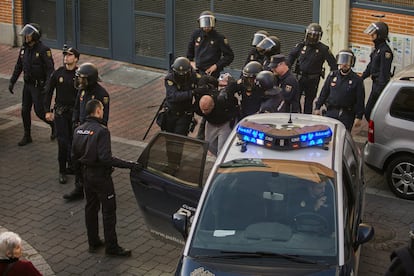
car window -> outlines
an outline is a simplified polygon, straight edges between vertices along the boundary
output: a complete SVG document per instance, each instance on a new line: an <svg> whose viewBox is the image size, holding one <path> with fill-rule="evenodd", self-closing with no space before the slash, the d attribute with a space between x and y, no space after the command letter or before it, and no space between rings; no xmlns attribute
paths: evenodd
<svg viewBox="0 0 414 276"><path fill-rule="evenodd" d="M267 252L317 257L333 257L337 255L336 228L336 211L334 179L335 172L319 164L299 161L248 159L242 159L225 163L218 169L201 210L200 218L197 223L191 247L190 254L200 255L209 254L209 251L262 252Z"/></svg>
<svg viewBox="0 0 414 276"><path fill-rule="evenodd" d="M397 94L393 101L391 106L390 111L391 116L407 120L414 121L414 88L410 87L403 87Z"/></svg>

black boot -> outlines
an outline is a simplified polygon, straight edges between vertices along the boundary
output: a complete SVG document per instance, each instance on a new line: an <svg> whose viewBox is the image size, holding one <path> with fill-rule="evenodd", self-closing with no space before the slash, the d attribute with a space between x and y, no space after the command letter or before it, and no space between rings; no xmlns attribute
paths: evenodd
<svg viewBox="0 0 414 276"><path fill-rule="evenodd" d="M62 184L66 184L67 182L67 178L66 173L59 173L59 183Z"/></svg>
<svg viewBox="0 0 414 276"><path fill-rule="evenodd" d="M31 134L25 134L21 140L21 141L18 142L18 146L24 146L30 143L32 143L32 139L30 135Z"/></svg>
<svg viewBox="0 0 414 276"><path fill-rule="evenodd" d="M75 189L68 194L64 194L63 197L65 199L68 201L82 200L84 198L84 194L83 189L81 189L77 186L76 185Z"/></svg>
<svg viewBox="0 0 414 276"><path fill-rule="evenodd" d="M130 257L131 255L131 250L122 248L123 247L118 246L117 247L105 250L105 254L111 256L126 257Z"/></svg>

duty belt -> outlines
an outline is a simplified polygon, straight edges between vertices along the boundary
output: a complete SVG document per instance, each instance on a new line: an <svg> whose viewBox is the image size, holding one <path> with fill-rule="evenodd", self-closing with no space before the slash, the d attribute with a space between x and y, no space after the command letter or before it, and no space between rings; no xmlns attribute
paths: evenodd
<svg viewBox="0 0 414 276"><path fill-rule="evenodd" d="M66 112L72 112L73 110L73 106L65 105L55 105L54 108L54 110L57 115L61 115Z"/></svg>
<svg viewBox="0 0 414 276"><path fill-rule="evenodd" d="M318 78L322 75L320 74L309 74L301 72L300 75L305 78L314 79Z"/></svg>

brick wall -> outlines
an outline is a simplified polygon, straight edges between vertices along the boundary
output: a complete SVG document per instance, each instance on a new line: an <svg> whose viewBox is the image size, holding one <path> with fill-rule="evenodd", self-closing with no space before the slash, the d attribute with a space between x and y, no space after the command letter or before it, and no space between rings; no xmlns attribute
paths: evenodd
<svg viewBox="0 0 414 276"><path fill-rule="evenodd" d="M0 23L12 24L12 0L1 0L0 3ZM23 25L23 0L15 0L15 21L16 25Z"/></svg>
<svg viewBox="0 0 414 276"><path fill-rule="evenodd" d="M350 12L349 42L368 45L372 45L372 42L369 35L362 33L371 22L381 21L371 15L376 14L384 14L385 17L380 20L384 22L388 24L390 33L394 33L414 36L414 16L399 14L391 13L382 11L370 10L358 8L352 8Z"/></svg>

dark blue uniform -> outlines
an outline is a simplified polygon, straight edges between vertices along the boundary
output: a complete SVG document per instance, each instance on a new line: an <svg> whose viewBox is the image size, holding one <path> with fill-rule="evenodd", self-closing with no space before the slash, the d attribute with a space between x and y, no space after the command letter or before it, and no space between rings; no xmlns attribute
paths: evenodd
<svg viewBox="0 0 414 276"><path fill-rule="evenodd" d="M45 100L45 111L54 112L54 121L56 129L56 134L58 142L58 155L59 169L60 173L66 173L66 164L70 159L70 152L73 134L72 123L73 109L77 95L77 91L74 86L74 81L76 68L69 70L62 66L52 73ZM52 111L51 106L52 95L55 89L56 89L55 104ZM68 166L70 167L70 161Z"/></svg>
<svg viewBox="0 0 414 276"><path fill-rule="evenodd" d="M165 125L165 131L166 131L183 135L187 135L189 130L189 126L192 120L194 108L193 107L193 90L197 88L198 82L201 76L199 74L192 72L187 81L183 84L177 83L172 72L169 72L165 78L166 98L165 106L167 114Z"/></svg>
<svg viewBox="0 0 414 276"><path fill-rule="evenodd" d="M24 77L24 83L22 99L22 108L21 112L24 128L25 136L30 137L31 129L31 112L32 106L34 106L35 114L43 121L52 126L51 122L46 121L45 116L45 112L43 104L43 95L42 93L45 86L54 70L54 62L50 48L44 45L41 41L37 41L32 47L25 45L21 47L17 62L15 66L14 71L10 80L10 83L14 85L23 71Z"/></svg>
<svg viewBox="0 0 414 276"><path fill-rule="evenodd" d="M241 95L240 112L240 116L239 120L247 116L258 113L260 110L261 105L264 99L264 90L258 86L254 86L251 91L248 91L244 85L242 84L238 84L237 87L237 92Z"/></svg>
<svg viewBox="0 0 414 276"><path fill-rule="evenodd" d="M92 99L98 99L103 104L104 108L104 112L103 123L107 125L109 118L109 95L105 88L104 88L98 83L92 86L88 86L88 88L79 90L76 98L72 120L75 125L80 123L81 125L85 120L87 115L85 108L87 102Z"/></svg>
<svg viewBox="0 0 414 276"><path fill-rule="evenodd" d="M305 42L301 42L294 47L289 54L288 58L288 62L291 67L297 59L297 62L295 70L299 77L299 81L300 91L305 93L304 113L308 114L312 113L313 102L316 96L320 78L322 74L323 66L324 62L327 61L330 67L331 71L337 70L337 64L335 58L329 49L329 47L320 42L314 44L306 45Z"/></svg>
<svg viewBox="0 0 414 276"><path fill-rule="evenodd" d="M364 112L365 93L363 79L351 70L348 75L342 75L339 69L330 73L324 84L319 97L316 103L316 109L320 109L324 103L327 107L326 116L337 119L344 124L347 130L351 131L355 118L362 119Z"/></svg>
<svg viewBox="0 0 414 276"><path fill-rule="evenodd" d="M371 76L373 82L372 85L372 89L368 100L366 106L365 117L367 121L369 121L371 112L378 98L383 90L390 79L391 75L391 66L393 59L393 54L391 49L385 41L375 42L375 48L370 56L370 61L363 73L362 78L364 79Z"/></svg>
<svg viewBox="0 0 414 276"><path fill-rule="evenodd" d="M283 105L278 112L287 112L300 113L300 93L299 84L297 80L290 70L282 76L278 76L276 82L276 86L280 88L282 97L284 101Z"/></svg>
<svg viewBox="0 0 414 276"><path fill-rule="evenodd" d="M72 159L76 166L82 168L82 173L85 189L86 200L85 213L85 218L89 245L94 246L100 243L98 219L98 213L102 204L102 213L106 250L113 250L119 247L115 228L116 222L116 204L114 187L111 175L112 171L112 166L123 168L133 168L133 163L122 160L112 156L110 132L100 119L93 117L85 118L85 123L75 129L74 134L72 152Z"/></svg>
<svg viewBox="0 0 414 276"><path fill-rule="evenodd" d="M234 59L234 55L233 51L225 37L214 29L207 33L200 29L194 31L188 44L187 54L187 58L191 61L195 61L197 69L202 74L212 65L216 64L217 70L212 74L215 78L219 77L220 73L225 67L230 65Z"/></svg>

